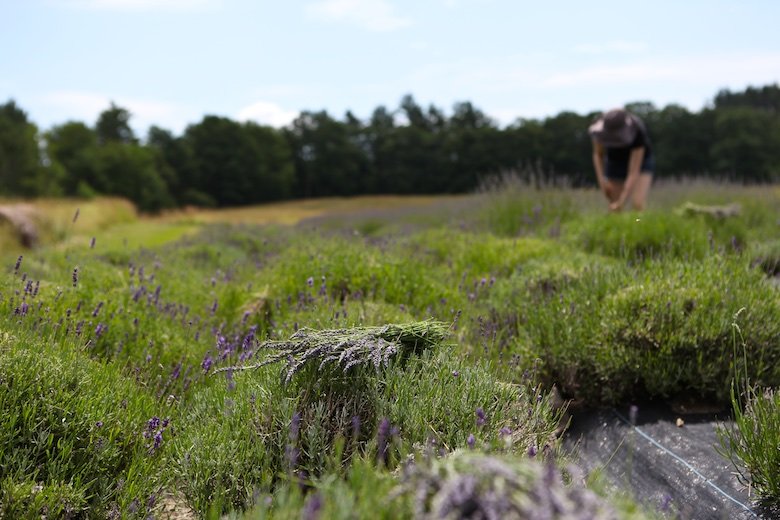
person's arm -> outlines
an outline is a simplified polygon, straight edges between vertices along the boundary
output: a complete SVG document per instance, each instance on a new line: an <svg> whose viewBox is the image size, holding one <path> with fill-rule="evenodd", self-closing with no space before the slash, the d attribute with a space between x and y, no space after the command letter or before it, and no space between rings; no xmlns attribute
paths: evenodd
<svg viewBox="0 0 780 520"><path fill-rule="evenodd" d="M641 166L643 162L645 153L645 146L641 146L632 149L629 156L628 173L622 192L617 200L609 206L612 211L618 211L622 209L626 202L627 197L631 193L634 186L639 178L641 171Z"/></svg>
<svg viewBox="0 0 780 520"><path fill-rule="evenodd" d="M605 151L602 145L593 139L593 149L592 158L598 184L602 192L607 196L607 186L606 177L604 171L604 157Z"/></svg>

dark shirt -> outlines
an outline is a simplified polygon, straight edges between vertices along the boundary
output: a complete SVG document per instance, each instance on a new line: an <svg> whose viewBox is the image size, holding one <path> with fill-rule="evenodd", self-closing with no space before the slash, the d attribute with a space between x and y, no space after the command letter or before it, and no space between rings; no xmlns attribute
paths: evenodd
<svg viewBox="0 0 780 520"><path fill-rule="evenodd" d="M638 120L638 131L635 139L629 146L621 147L605 147L606 155L606 176L611 179L624 179L627 177L630 154L633 149L641 147L645 147L645 152L641 170L643 172L653 172L654 168L654 160L650 140L643 123Z"/></svg>

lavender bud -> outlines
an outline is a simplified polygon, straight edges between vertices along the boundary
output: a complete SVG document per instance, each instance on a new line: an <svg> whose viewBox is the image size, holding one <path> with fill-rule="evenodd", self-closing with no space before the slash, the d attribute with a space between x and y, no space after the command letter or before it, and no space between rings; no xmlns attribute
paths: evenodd
<svg viewBox="0 0 780 520"><path fill-rule="evenodd" d="M638 407L635 405L631 405L629 409L629 418L630 422L632 425L636 425L637 418L638 412Z"/></svg>
<svg viewBox="0 0 780 520"><path fill-rule="evenodd" d="M482 408L478 407L475 412L477 417L476 421L476 425L479 427L483 426L485 424L486 420L485 414Z"/></svg>

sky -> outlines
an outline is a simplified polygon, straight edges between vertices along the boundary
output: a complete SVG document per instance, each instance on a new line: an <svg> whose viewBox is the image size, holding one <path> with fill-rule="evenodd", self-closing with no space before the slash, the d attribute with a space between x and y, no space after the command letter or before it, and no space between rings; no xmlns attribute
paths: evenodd
<svg viewBox="0 0 780 520"><path fill-rule="evenodd" d="M395 111L406 93L424 107L433 105L450 115L454 103L468 101L504 127L520 118L543 119L567 110L583 114L638 101L650 101L660 108L672 102L698 112L722 89L736 90L780 82L780 1L658 0L651 1L455 0L0 0L0 104L13 99L42 131L74 119L92 125L112 101L132 113L131 125L141 138L152 124L179 134L208 114L280 127L289 124L302 110L323 111L340 120L348 110L365 121L379 105Z"/></svg>

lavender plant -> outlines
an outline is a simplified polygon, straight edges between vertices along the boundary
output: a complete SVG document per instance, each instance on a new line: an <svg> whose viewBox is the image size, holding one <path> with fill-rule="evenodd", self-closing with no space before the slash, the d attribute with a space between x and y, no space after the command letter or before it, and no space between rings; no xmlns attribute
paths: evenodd
<svg viewBox="0 0 780 520"><path fill-rule="evenodd" d="M493 456L466 451L458 451L445 458L424 460L410 463L404 468L399 485L393 492L394 496L413 496L414 517L418 519L455 519L459 518L510 519L542 518L551 519L609 519L643 517L638 511L619 510L602 497L586 487L580 471L573 466L563 473L552 463L544 464L528 460Z"/></svg>
<svg viewBox="0 0 780 520"><path fill-rule="evenodd" d="M266 341L260 344L260 349L276 350L276 353L257 364L221 368L213 372L217 373L227 370L243 370L254 369L284 361L288 362L283 372L284 382L289 383L297 372L306 366L318 363L318 370L330 365L339 366L344 373L356 366L373 366L377 371L389 365L391 360L432 348L444 341L449 334L449 325L439 321L427 320L403 324L389 324L381 326L326 330L315 330L303 328L294 333L288 340L274 341Z"/></svg>

